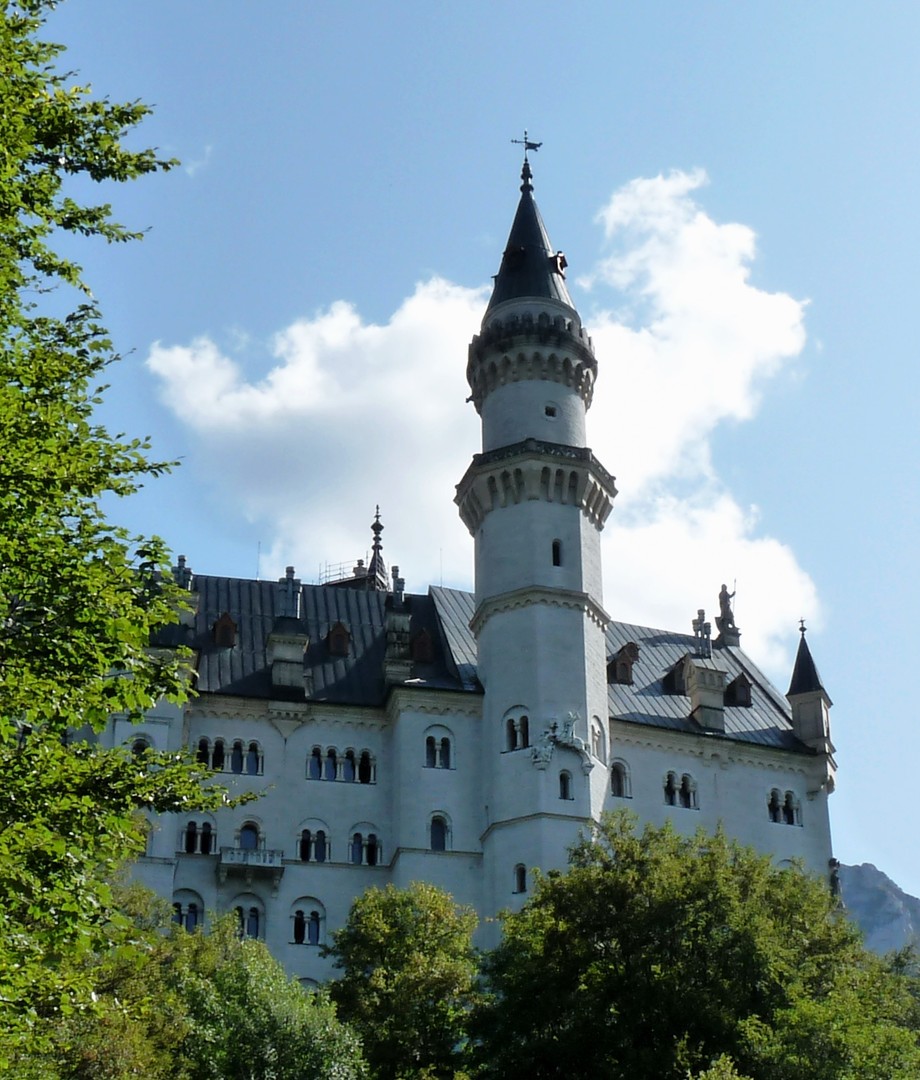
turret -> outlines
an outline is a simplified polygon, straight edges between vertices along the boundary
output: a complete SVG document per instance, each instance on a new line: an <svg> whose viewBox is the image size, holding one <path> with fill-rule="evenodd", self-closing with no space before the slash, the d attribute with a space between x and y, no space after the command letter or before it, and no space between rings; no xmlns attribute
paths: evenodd
<svg viewBox="0 0 920 1080"><path fill-rule="evenodd" d="M793 730L799 739L818 753L825 756L828 764L827 779L828 785L832 790L835 765L833 758L834 747L831 741L829 711L833 704L822 683L805 637L805 625L803 620L800 625L800 640L790 685L786 695L791 707Z"/></svg>

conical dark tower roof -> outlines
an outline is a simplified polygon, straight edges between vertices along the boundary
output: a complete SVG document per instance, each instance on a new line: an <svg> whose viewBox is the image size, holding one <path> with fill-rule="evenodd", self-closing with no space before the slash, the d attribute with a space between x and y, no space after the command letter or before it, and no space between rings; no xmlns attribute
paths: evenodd
<svg viewBox="0 0 920 1080"><path fill-rule="evenodd" d="M525 156L522 172L521 196L487 310L487 314L497 305L509 300L535 297L555 300L575 310L566 285L564 273L566 262L564 255L553 248L533 196L532 171Z"/></svg>
<svg viewBox="0 0 920 1080"><path fill-rule="evenodd" d="M801 636L787 697L819 691L828 696L823 686L805 637L805 628L803 623L800 629Z"/></svg>

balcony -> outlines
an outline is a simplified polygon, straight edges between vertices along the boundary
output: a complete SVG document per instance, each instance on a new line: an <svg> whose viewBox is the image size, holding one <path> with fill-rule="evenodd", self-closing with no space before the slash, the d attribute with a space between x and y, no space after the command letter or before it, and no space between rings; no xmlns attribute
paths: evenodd
<svg viewBox="0 0 920 1080"><path fill-rule="evenodd" d="M278 849L227 847L221 847L218 862L218 875L221 885L225 882L228 876L242 877L249 886L256 879L271 879L274 894L277 890L284 869L283 862L283 851Z"/></svg>

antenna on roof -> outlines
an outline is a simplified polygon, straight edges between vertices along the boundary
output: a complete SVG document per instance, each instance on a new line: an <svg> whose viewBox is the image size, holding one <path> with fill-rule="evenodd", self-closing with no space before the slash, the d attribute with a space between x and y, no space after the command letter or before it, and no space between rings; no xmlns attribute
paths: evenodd
<svg viewBox="0 0 920 1080"><path fill-rule="evenodd" d="M255 579L260 581L261 548L261 538L257 542L257 563Z"/></svg>

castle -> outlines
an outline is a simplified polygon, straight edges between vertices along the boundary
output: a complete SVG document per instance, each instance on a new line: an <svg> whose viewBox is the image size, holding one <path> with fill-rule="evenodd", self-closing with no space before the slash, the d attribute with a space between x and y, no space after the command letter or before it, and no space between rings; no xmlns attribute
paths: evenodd
<svg viewBox="0 0 920 1080"><path fill-rule="evenodd" d="M475 594L432 586L425 595L406 595L397 567L384 566L379 512L373 523L372 556L336 581L303 585L292 568L277 582L199 575L179 560L176 572L195 609L163 644L188 644L195 654L197 696L183 706L158 705L139 729L115 717L105 736L111 743L170 750L188 747L234 792L259 792L259 801L219 812L156 819L135 876L172 901L176 919L191 929L212 913L237 912L242 932L262 939L306 985L332 974L319 948L345 919L352 899L370 886L430 880L486 917L527 900L531 868L564 867L568 846L603 811L627 806L644 822L670 822L681 832L717 827L784 862L796 859L825 875L832 855L827 803L835 770L829 726L829 701L802 633L788 694L781 695L743 652L724 585L715 639L701 611L688 634L617 623L603 607L600 538L617 494L613 478L587 447L586 422L598 369L592 343L568 294L563 253L553 250L533 195L532 172L525 152L520 200L480 332L470 344L467 377L482 424L482 446L457 486L456 503L475 543Z"/></svg>

